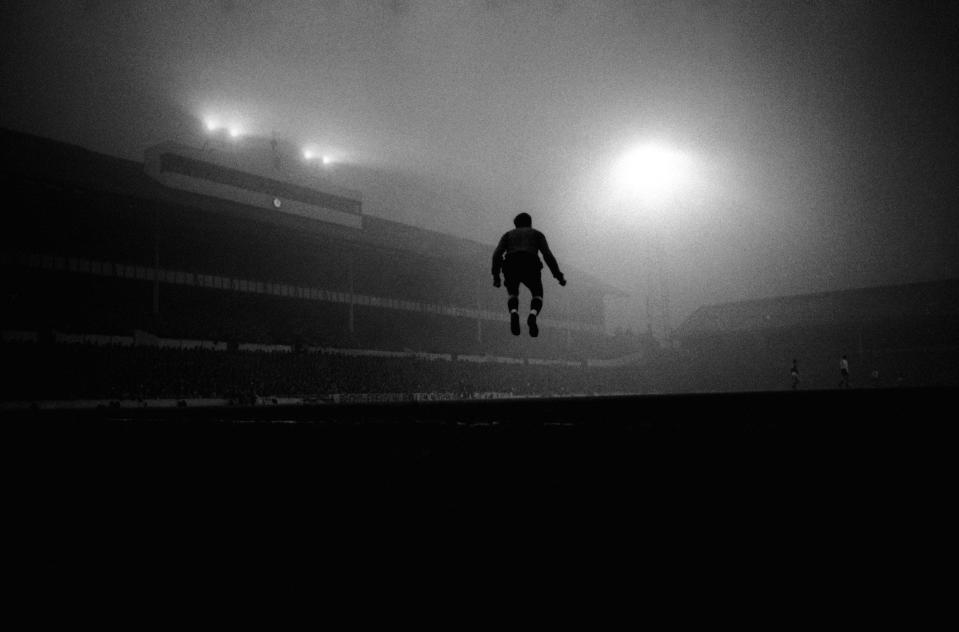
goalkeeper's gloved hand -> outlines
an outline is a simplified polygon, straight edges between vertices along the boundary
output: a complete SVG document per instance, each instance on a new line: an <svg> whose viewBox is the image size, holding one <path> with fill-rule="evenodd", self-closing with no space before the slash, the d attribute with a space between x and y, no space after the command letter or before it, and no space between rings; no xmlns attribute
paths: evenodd
<svg viewBox="0 0 959 632"><path fill-rule="evenodd" d="M567 282L566 281L565 276L561 274L557 279L558 282L560 286L565 286Z"/></svg>

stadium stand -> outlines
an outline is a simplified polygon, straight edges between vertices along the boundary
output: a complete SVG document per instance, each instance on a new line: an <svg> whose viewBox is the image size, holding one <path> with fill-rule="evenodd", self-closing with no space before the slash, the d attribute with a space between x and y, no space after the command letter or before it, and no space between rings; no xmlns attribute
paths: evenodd
<svg viewBox="0 0 959 632"><path fill-rule="evenodd" d="M17 207L3 242L5 276L14 289L8 295L11 309L29 320L47 310L45 325L66 327L75 316L69 313L81 286L91 286L91 295L112 294L124 308L104 326L115 330L146 329L162 336L177 337L183 305L196 301L224 309L242 319L234 303L255 303L299 314L289 318L321 322L327 336L351 338L354 346L394 345L395 335L382 335L382 321L389 321L397 332L449 332L449 341L487 348L514 343L492 330L505 328L502 295L489 286L486 272L491 246L360 214L360 201L296 188L299 198L347 210L362 223L357 228L254 205L261 189L277 185L277 195L293 195L278 182L232 170L230 183L253 188L249 204L166 186L146 173L143 165L12 132L3 132L3 184ZM551 301L541 324L548 335L536 347L550 357L575 355L577 350L602 349L606 337L601 306L603 293L619 292L582 274L562 300ZM278 322L260 329L232 333L235 337L264 342L292 342L294 328ZM432 336L410 333L401 344L433 344ZM55 298L68 285L75 289L71 298ZM291 299L302 305L285 310ZM4 328L21 326L6 321Z"/></svg>
<svg viewBox="0 0 959 632"><path fill-rule="evenodd" d="M798 360L803 388L834 388L839 378L839 358L848 355L854 380L860 386L959 386L959 332L955 327L959 314L959 281L942 281L782 297L709 306L698 309L677 331L687 372L701 381L703 390L761 390L785 388L792 359Z"/></svg>
<svg viewBox="0 0 959 632"><path fill-rule="evenodd" d="M22 333L19 337L5 336L3 363L6 374L0 401L7 404L53 406L86 401L88 405L164 405L163 400L190 400L190 405L288 402L295 401L367 401L375 393L384 401L407 401L429 399L591 395L633 392L640 386L633 367L592 368L570 362L531 364L484 356L457 358L448 355L327 349L311 349L298 352L287 346L246 345L235 350L212 342L153 340L151 344L134 344L134 337L60 336L58 340L46 343L33 341Z"/></svg>
<svg viewBox="0 0 959 632"><path fill-rule="evenodd" d="M56 399L238 398L254 392L269 397L322 397L371 392L471 396L486 392L525 395L778 390L788 388L791 359L798 359L803 388L835 388L840 355L849 354L855 386L957 385L959 282L942 282L750 301L703 307L677 329L678 348L663 352L650 337L606 334L602 297L619 291L572 270L567 276L578 279L548 301L537 340L508 333L502 292L490 287L487 271L491 246L362 214L360 195L330 187L330 193L236 169L214 174L202 152L165 145L150 151L144 165L13 132L2 132L1 178L12 202L0 260L4 290L0 318L7 372L20 374L5 385L4 402ZM169 379L149 367L173 365L181 359L196 370ZM164 162L165 152L179 152L194 161ZM164 164L176 166L171 180L162 174ZM285 197L279 210L268 193ZM190 176L189 187L175 179Z"/></svg>
<svg viewBox="0 0 959 632"><path fill-rule="evenodd" d="M553 371L538 363L560 361L576 365L644 356L654 349L650 339L606 335L602 296L619 291L570 269L568 276L578 279L547 305L538 340L510 336L501 292L489 284L488 261L493 246L364 215L360 195L331 186L322 190L300 177L266 176L254 169L218 164L201 151L165 144L149 150L144 165L94 153L77 147L4 130L0 134L0 176L11 203L0 258L4 291L0 325L7 338L26 331L40 342L27 354L5 347L5 355L26 363L33 352L36 371L8 384L5 402L14 398L14 384L31 401L44 384L51 397L185 397L224 391L224 385L211 385L199 374L194 385L138 386L145 366L167 354L140 343L145 340L194 340L230 351L211 363L236 365L230 376L251 363L239 348L282 346L299 351L310 347L513 358L528 371ZM355 377L364 373L382 380L379 388L413 392L416 380L386 376L422 371L418 361L403 370L377 371L375 365L385 359L365 359L361 367L337 366ZM459 379L436 377L439 392L463 391L458 382L483 383L471 390L492 390L501 377L479 380L473 373L490 373L486 363L469 363L457 362ZM314 381L308 389L279 377L265 390L286 395L328 393ZM75 342L93 337L133 337L139 331L136 348L113 348ZM109 373L117 382L97 378L100 364L129 368ZM351 391L375 390L368 379L348 383ZM580 380L563 386L564 390L585 390ZM547 377L534 391L549 392ZM41 368L63 365L70 371ZM82 356L92 369L84 372Z"/></svg>

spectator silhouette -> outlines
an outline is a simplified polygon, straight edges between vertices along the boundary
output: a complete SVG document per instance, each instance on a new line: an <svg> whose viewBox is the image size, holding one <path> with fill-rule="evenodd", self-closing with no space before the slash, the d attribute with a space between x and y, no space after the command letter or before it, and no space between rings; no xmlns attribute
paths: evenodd
<svg viewBox="0 0 959 632"><path fill-rule="evenodd" d="M840 361L840 370L841 378L839 384L840 388L850 388L849 375L849 366L847 357L844 353Z"/></svg>

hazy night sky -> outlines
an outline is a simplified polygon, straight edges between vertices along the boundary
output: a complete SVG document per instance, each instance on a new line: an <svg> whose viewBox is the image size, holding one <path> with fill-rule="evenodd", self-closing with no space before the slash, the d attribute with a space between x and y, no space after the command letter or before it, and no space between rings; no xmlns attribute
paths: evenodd
<svg viewBox="0 0 959 632"><path fill-rule="evenodd" d="M518 211L530 211L564 266L588 271L644 298L657 231L667 252L674 326L699 305L758 297L959 277L957 150L959 5L945 2L702 2L409 0L328 2L63 0L2 3L0 125L142 162L144 148L167 139L200 144L203 116L232 120L253 136L277 136L300 147L310 144L340 160L328 172L333 180L362 191L366 213L494 244ZM670 144L691 156L695 175L667 212L620 200L608 178L621 153L647 138ZM616 311L612 324L627 323Z"/></svg>

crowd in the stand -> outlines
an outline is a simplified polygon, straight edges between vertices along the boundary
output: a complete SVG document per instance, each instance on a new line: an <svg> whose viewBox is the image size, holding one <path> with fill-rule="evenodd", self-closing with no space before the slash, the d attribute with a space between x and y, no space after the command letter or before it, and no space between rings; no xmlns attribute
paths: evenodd
<svg viewBox="0 0 959 632"><path fill-rule="evenodd" d="M637 367L608 368L467 362L460 360L342 356L312 352L282 353L244 351L182 350L148 347L66 344L4 344L3 360L7 377L3 382L2 401L113 399L226 398L234 401L255 395L261 397L305 397L347 393L446 393L462 398L484 393L555 396L623 392L641 392L648 387Z"/></svg>
<svg viewBox="0 0 959 632"><path fill-rule="evenodd" d="M702 345L653 354L622 367L596 367L586 363L569 365L509 364L490 361L479 363L460 358L442 359L355 356L304 350L285 352L197 349L184 350L159 347L38 342L4 342L0 348L0 367L5 377L0 383L0 402L30 402L54 400L139 400L213 398L237 402L280 397L320 397L341 394L442 394L463 399L490 394L533 396L715 392L836 388L838 383L854 387L943 386L959 384L955 347L888 350L850 354L841 375L840 352L829 345L801 345L767 349L767 353L737 352L731 347Z"/></svg>
<svg viewBox="0 0 959 632"><path fill-rule="evenodd" d="M358 305L351 311L349 304L174 285L161 285L158 292L159 314L152 313L152 289L147 283L131 288L126 280L92 275L77 278L40 269L18 274L0 313L0 328L10 330L53 331L71 334L102 334L130 336L137 329L164 338L401 351L405 349L438 353L479 354L557 359L614 358L646 350L653 342L646 337L622 334L610 337L598 332L560 329L549 319L561 317L546 305L539 338L511 336L504 303L495 305L502 320L482 320L467 317Z"/></svg>

